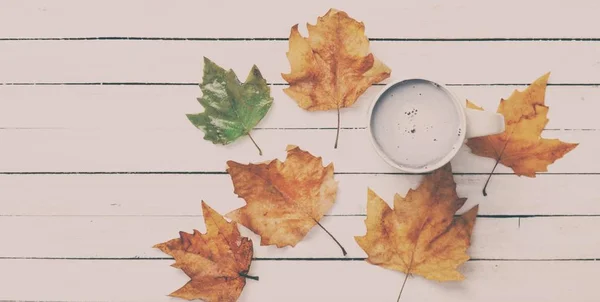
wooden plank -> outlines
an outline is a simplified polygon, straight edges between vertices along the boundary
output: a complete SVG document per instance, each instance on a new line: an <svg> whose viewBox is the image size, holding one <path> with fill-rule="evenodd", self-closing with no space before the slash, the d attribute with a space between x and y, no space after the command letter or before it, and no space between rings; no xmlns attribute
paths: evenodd
<svg viewBox="0 0 600 302"><path fill-rule="evenodd" d="M205 232L204 223L202 217L145 217L141 216L117 217L74 217L0 217L0 241L5 242L18 242L18 244L9 244L0 249L0 257L117 258L146 258L169 257L151 246L179 236L178 231L192 232L193 228ZM469 254L476 259L570 259L597 258L600 254L600 238L591 236L588 231L600 228L600 217L544 217L522 218L489 218L481 217L477 219ZM252 239L255 243L255 255L259 258L343 258L341 251L326 233L318 227L314 227L304 239L293 248L289 247L279 249L274 246L259 247L260 237L241 226L243 235ZM348 258L366 257L365 252L354 242L354 236L360 236L365 234L364 216L336 216L323 218L321 222L340 242L348 252ZM36 240L21 240L29 234ZM199 210L189 214L201 214Z"/></svg>
<svg viewBox="0 0 600 302"><path fill-rule="evenodd" d="M84 130L12 129L0 131L0 140L4 143L0 150L0 171L20 172L91 171L97 172L116 171L225 171L227 160L234 160L242 163L263 161L275 158L285 159L285 149L288 144L297 145L317 156L322 156L325 164L334 162L336 172L399 172L379 158L370 142L367 130L343 130L340 134L340 141L338 149L334 149L335 130L254 130L253 136L265 153L261 157L247 136L227 146L217 145L202 139L203 133L198 129L182 130L129 131L123 130ZM550 173L600 173L600 163L594 148L590 148L600 139L600 131L545 131L542 135L546 138L558 138L567 142L579 142L581 145L548 168ZM489 158L474 156L465 146L453 160L453 168L455 172L472 173L489 173L494 165L494 161ZM513 170L501 166L495 171L509 173Z"/></svg>
<svg viewBox="0 0 600 302"><path fill-rule="evenodd" d="M373 0L368 2L324 0L316 2L284 2L273 0L258 0L250 2L236 2L233 7L226 3L186 0L174 4L158 0L148 1L138 0L125 2L116 0L85 3L78 1L59 0L47 1L12 1L2 1L0 8L0 37L20 38L25 37L95 37L99 36L154 37L287 37L291 26L295 24L315 23L318 16L325 14L330 7L345 10L353 17L365 23L368 36L375 38L494 38L599 37L592 24L600 7L594 0L578 0L567 3L559 1L546 1L542 7L537 1L521 1L513 0L485 3L474 0L457 0L450 2L424 1L414 0L398 1ZM554 20L568 20L568 26L560 22Z"/></svg>
<svg viewBox="0 0 600 302"><path fill-rule="evenodd" d="M227 68L231 68L244 80L252 65L256 64L269 82L282 83L281 73L289 72L289 64L286 56L288 41L143 41L117 40L95 41L0 41L3 55L0 59L0 83L25 82L31 83L50 82L144 82L194 83L201 79L203 55ZM421 77L430 78L443 83L529 83L547 72L552 71L551 83L598 83L600 78L600 66L597 59L600 54L599 42L577 41L567 43L559 42L498 41L494 42L400 42L378 41L372 43L372 52L392 69L392 78Z"/></svg>
<svg viewBox="0 0 600 302"><path fill-rule="evenodd" d="M0 86L0 128L61 128L84 129L193 129L184 114L193 113L204 111L202 107L195 99L202 94L197 86L103 86L99 85L87 86ZM600 128L596 114L600 109L600 86L551 86L547 88L546 103L550 107L548 128L566 128L585 129ZM282 91L285 86L271 86L272 94L275 100L274 106L257 127L276 128L305 128L336 127L336 111L318 112L309 112L301 109ZM526 86L454 86L449 89L462 98L473 100L488 110L495 111L501 98L507 98L516 89L523 90ZM353 107L342 110L342 127L367 127L367 109L383 86L373 86L365 92Z"/></svg>
<svg viewBox="0 0 600 302"><path fill-rule="evenodd" d="M229 175L199 175L182 174L178 175L0 175L0 187L3 193L1 214L7 216L75 216L79 215L98 216L181 216L201 214L200 201L205 200L218 212L225 213L244 205L244 201L235 196ZM553 175L543 174L533 178L518 177L513 175L494 175L488 187L488 197L481 194L487 175L455 175L458 194L468 198L465 209L480 203L479 215L600 215L600 203L597 185L600 181L600 175ZM405 195L409 188L417 188L423 176L415 175L373 175L367 174L347 175L335 175L339 188L336 203L327 215L366 215L366 191L368 186L390 203L395 193Z"/></svg>
<svg viewBox="0 0 600 302"><path fill-rule="evenodd" d="M4 285L0 295L0 299L13 300L90 301L174 301L166 296L190 280L180 271L171 267L172 260L107 261L49 260L0 260L0 282ZM597 300L597 283L595 278L600 267L600 262L573 261L563 262L517 262L480 261L466 263L462 270L467 278L461 282L438 283L418 277L411 278L407 284L401 301L446 301L450 302L481 301L497 302L514 301L535 301L558 302L567 301L592 302ZM404 277L401 273L377 267L362 261L355 262L253 261L250 273L261 277L259 282L249 280L239 301L395 301Z"/></svg>

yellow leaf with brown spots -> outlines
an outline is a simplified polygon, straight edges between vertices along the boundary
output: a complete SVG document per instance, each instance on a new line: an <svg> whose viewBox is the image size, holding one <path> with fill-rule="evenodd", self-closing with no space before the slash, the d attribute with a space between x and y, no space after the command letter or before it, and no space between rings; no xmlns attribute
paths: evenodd
<svg viewBox="0 0 600 302"><path fill-rule="evenodd" d="M367 262L386 268L403 272L408 275L412 274L419 275L431 280L444 281L463 280L464 276L458 271L458 267L470 258L467 252L471 242L471 236L478 209L477 205L458 217L453 216L462 207L466 200L457 196L455 183L453 179L450 163L442 167L425 176L418 188L409 190L405 198L396 194L394 200L394 210L390 208L386 202L369 189L367 199L367 217L365 221L367 232L365 236L358 236L354 239L368 255Z"/></svg>
<svg viewBox="0 0 600 302"><path fill-rule="evenodd" d="M319 221L334 203L337 192L337 183L334 179L334 168L332 163L323 168L322 159L302 150L296 146L288 146L286 159L284 163L276 159L267 163L253 164L242 164L232 161L227 162L227 171L230 175L234 186L234 192L248 203L243 207L229 213L225 216L243 225L255 233L261 236L261 245L276 245L277 247L294 246L305 237L308 232L316 225L321 226Z"/></svg>
<svg viewBox="0 0 600 302"><path fill-rule="evenodd" d="M301 36L297 24L292 27L289 39L289 49L287 55L291 68L291 73L281 75L290 84L289 88L284 89L285 93L298 103L301 108L311 111L336 109L338 113L338 137L340 125L340 108L348 107L355 103L358 98L368 87L389 77L392 71L369 52L369 41L365 34L364 24L349 17L346 12L330 9L325 16L319 17L316 25L307 24L309 36L305 38ZM337 148L337 135L335 146Z"/></svg>
<svg viewBox="0 0 600 302"><path fill-rule="evenodd" d="M503 115L505 120L505 131L500 134L474 138L470 138L467 143L474 154L481 156L492 158L506 166L512 168L516 175L522 176L535 177L536 172L546 172L548 166L576 147L578 143L566 143L556 139L541 139L541 134L549 120L547 116L549 109L544 102L549 72L535 81L522 92L517 90L507 99L501 99L497 112ZM484 110L468 101L467 106L474 109Z"/></svg>
<svg viewBox="0 0 600 302"><path fill-rule="evenodd" d="M227 221L202 201L202 205L204 218L206 226L206 234L201 234L196 230L191 234L180 232L180 237L154 246L163 252L174 257L175 262L172 266L183 270L191 279L187 284L169 295L171 296L190 300L199 299L208 302L236 302L246 283L246 278L259 279L248 275L253 254L252 240L240 236L236 223Z"/></svg>

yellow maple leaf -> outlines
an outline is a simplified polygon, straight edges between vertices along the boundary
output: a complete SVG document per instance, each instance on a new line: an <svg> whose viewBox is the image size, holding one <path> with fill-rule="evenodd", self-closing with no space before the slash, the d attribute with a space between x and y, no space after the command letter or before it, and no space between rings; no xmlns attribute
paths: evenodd
<svg viewBox="0 0 600 302"><path fill-rule="evenodd" d="M470 258L467 252L478 209L478 206L473 207L461 216L454 217L456 211L462 207L466 200L457 196L455 183L453 179L450 163L442 167L425 176L423 181L416 190L409 190L405 198L396 194L394 200L394 210L390 208L386 202L369 189L368 194L367 217L365 221L367 232L365 236L356 236L355 240L367 254L369 263L405 273L407 278L409 274L416 274L432 280L443 281L463 280L464 276L456 269Z"/></svg>
<svg viewBox="0 0 600 302"><path fill-rule="evenodd" d="M307 24L309 37L304 39L299 32L297 24L292 27L289 39L289 49L287 56L291 66L291 72L281 76L291 85L283 91L298 103L301 108L311 111L336 109L338 113L338 129L335 145L337 149L340 124L340 108L348 107L355 103L358 98L368 87L389 77L392 71L369 52L369 41L364 33L365 29L364 24L349 17L346 12L330 9L325 16L319 17L316 25Z"/></svg>
<svg viewBox="0 0 600 302"><path fill-rule="evenodd" d="M154 246L175 259L173 266L184 271L191 279L187 284L169 295L171 296L190 300L199 299L208 302L236 302L246 283L246 278L258 280L258 278L247 275L251 264L253 253L252 241L245 237L241 237L236 224L228 222L203 201L202 206L207 232L203 235L196 230L191 234L180 232L180 237Z"/></svg>
<svg viewBox="0 0 600 302"><path fill-rule="evenodd" d="M566 143L556 139L541 139L541 134L549 120L547 116L549 109L544 103L547 84L550 74L546 73L522 91L515 90L508 99L501 99L497 112L503 115L505 120L505 131L500 134L474 138L470 138L467 143L473 153L477 155L496 159L496 164L501 163L506 166L512 168L516 175L522 176L535 177L536 172L546 172L548 166L579 145L576 143ZM484 110L468 101L467 106L474 109ZM484 195L487 195L484 188Z"/></svg>
<svg viewBox="0 0 600 302"><path fill-rule="evenodd" d="M273 160L267 163L253 164L243 164L232 161L227 162L227 171L230 175L234 186L234 192L248 203L243 207L228 213L227 217L245 226L255 233L261 236L261 245L276 245L277 247L294 246L305 237L312 227L318 225L325 230L319 221L333 205L337 192L337 183L334 179L334 168L331 162L327 167L323 167L321 158L312 155L296 146L289 145L287 149L287 157L285 161ZM340 246L345 256L345 250Z"/></svg>

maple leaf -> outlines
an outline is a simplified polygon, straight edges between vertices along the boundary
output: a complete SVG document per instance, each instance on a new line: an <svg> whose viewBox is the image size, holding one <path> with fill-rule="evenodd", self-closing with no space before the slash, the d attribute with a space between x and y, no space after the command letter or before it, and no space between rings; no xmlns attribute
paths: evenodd
<svg viewBox="0 0 600 302"><path fill-rule="evenodd" d="M346 12L330 9L325 16L319 17L316 25L307 24L309 37L305 38L298 32L298 23L292 27L289 39L289 49L287 55L291 68L291 73L281 75L291 86L283 91L299 104L301 108L311 111L337 109L338 118L335 148L337 148L340 126L340 108L352 106L368 87L389 77L392 71L369 52L369 39L364 35L365 29L364 24L349 17Z"/></svg>
<svg viewBox="0 0 600 302"><path fill-rule="evenodd" d="M288 145L287 150L287 157L285 161L273 160L267 163L244 165L231 160L227 162L227 171L230 175L234 186L234 192L248 203L243 207L226 214L227 217L243 225L255 233L261 236L261 245L276 245L277 247L294 246L301 241L313 226L318 225L325 230L340 247L346 256L346 251L332 235L318 222L332 206L335 200L337 192L337 183L334 179L334 168L331 162L327 167L323 167L321 158L312 155L296 146Z"/></svg>
<svg viewBox="0 0 600 302"><path fill-rule="evenodd" d="M246 283L246 278L258 280L258 277L248 276L253 254L252 240L241 236L235 222L229 223L220 215L202 201L202 208L207 232L203 235L196 230L191 234L180 232L180 237L154 246L174 258L176 262L171 266L182 269L192 280L176 291L170 294L170 296L191 300L196 299L201 299L207 302L232 302L238 299Z"/></svg>
<svg viewBox="0 0 600 302"><path fill-rule="evenodd" d="M205 109L203 113L186 115L193 125L205 132L204 138L216 144L226 145L247 134L262 156L262 151L249 133L262 119L270 109L273 99L270 95L270 88L257 67L253 66L245 82L241 84L233 70L227 71L205 57L203 79L201 85L202 97L197 99Z"/></svg>
<svg viewBox="0 0 600 302"><path fill-rule="evenodd" d="M454 217L455 212L461 208L467 199L457 197L455 182L452 175L451 167L449 163L427 175L416 190L410 189L405 197L396 194L394 200L394 210L390 208L386 202L369 189L368 194L367 217L365 221L367 232L365 236L358 236L354 239L367 254L369 263L405 273L406 275L402 288L403 289L409 274L416 274L432 280L443 281L463 280L464 276L456 269L470 258L466 252L470 244L470 239L479 206L475 206L459 217Z"/></svg>
<svg viewBox="0 0 600 302"><path fill-rule="evenodd" d="M505 131L500 134L474 138L470 138L466 143L474 154L495 159L496 163L483 189L483 195L487 196L486 187L499 162L512 169L517 176L535 177L537 172L546 172L548 166L579 145L576 143L565 143L557 139L541 139L541 134L549 120L547 116L549 109L544 103L546 87L550 73L547 73L528 86L523 92L515 90L508 99L501 99L497 112L503 115L505 120ZM467 106L473 109L484 110L479 107L467 100Z"/></svg>

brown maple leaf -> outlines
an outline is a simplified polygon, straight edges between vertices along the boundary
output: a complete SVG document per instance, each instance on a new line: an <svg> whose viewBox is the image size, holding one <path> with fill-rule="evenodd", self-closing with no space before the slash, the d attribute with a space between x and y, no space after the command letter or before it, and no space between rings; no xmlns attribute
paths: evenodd
<svg viewBox="0 0 600 302"><path fill-rule="evenodd" d="M337 148L340 126L340 108L352 106L368 87L389 77L392 71L369 52L369 39L364 35L365 29L364 24L349 17L346 12L330 9L325 16L319 17L316 25L307 24L309 37L305 38L298 32L298 23L292 27L289 39L289 49L287 55L291 68L291 73L281 75L291 86L283 91L298 103L301 108L311 111L337 109L338 118L335 148Z"/></svg>
<svg viewBox="0 0 600 302"><path fill-rule="evenodd" d="M183 270L191 279L188 283L169 295L189 300L198 299L208 302L233 302L238 299L246 283L246 278L258 280L258 277L248 276L253 253L252 241L245 237L241 237L235 222L229 223L220 215L202 201L202 208L207 232L203 235L196 230L191 234L180 232L180 237L154 246L163 252L172 256L176 261L172 266Z"/></svg>
<svg viewBox="0 0 600 302"><path fill-rule="evenodd" d="M276 245L277 247L294 246L301 241L313 226L318 225L324 229L338 244L346 256L345 251L335 238L318 222L332 206L335 200L337 192L337 183L334 179L334 168L331 162L327 167L323 167L321 158L302 150L296 146L287 146L287 157L285 161L273 160L267 163L245 165L232 161L227 162L227 171L230 175L234 186L234 192L248 203L243 207L227 214L227 217L245 226L261 237L261 245Z"/></svg>
<svg viewBox="0 0 600 302"><path fill-rule="evenodd" d="M548 166L579 145L575 143L564 143L557 139L542 139L541 134L549 120L546 116L550 108L544 104L546 87L550 73L547 73L528 86L523 92L517 90L507 99L501 99L497 112L503 115L505 120L505 131L499 134L475 138L471 138L466 142L474 154L495 159L496 163L483 189L483 194L487 195L486 188L493 173L499 163L512 168L516 175L522 176L535 177L537 172L546 172ZM468 101L467 106L474 109L484 110Z"/></svg>
<svg viewBox="0 0 600 302"><path fill-rule="evenodd" d="M394 210L390 208L386 202L369 189L368 194L367 217L365 221L367 232L365 236L355 238L360 247L367 253L369 263L389 269L400 271L406 274L402 289L409 274L416 274L432 280L443 281L461 280L465 277L456 269L469 259L467 252L478 209L478 205L472 208L461 216L454 217L456 211L462 207L466 200L457 196L455 183L453 179L450 163L425 176L423 181L416 190L409 190L405 198L396 194L394 200Z"/></svg>

